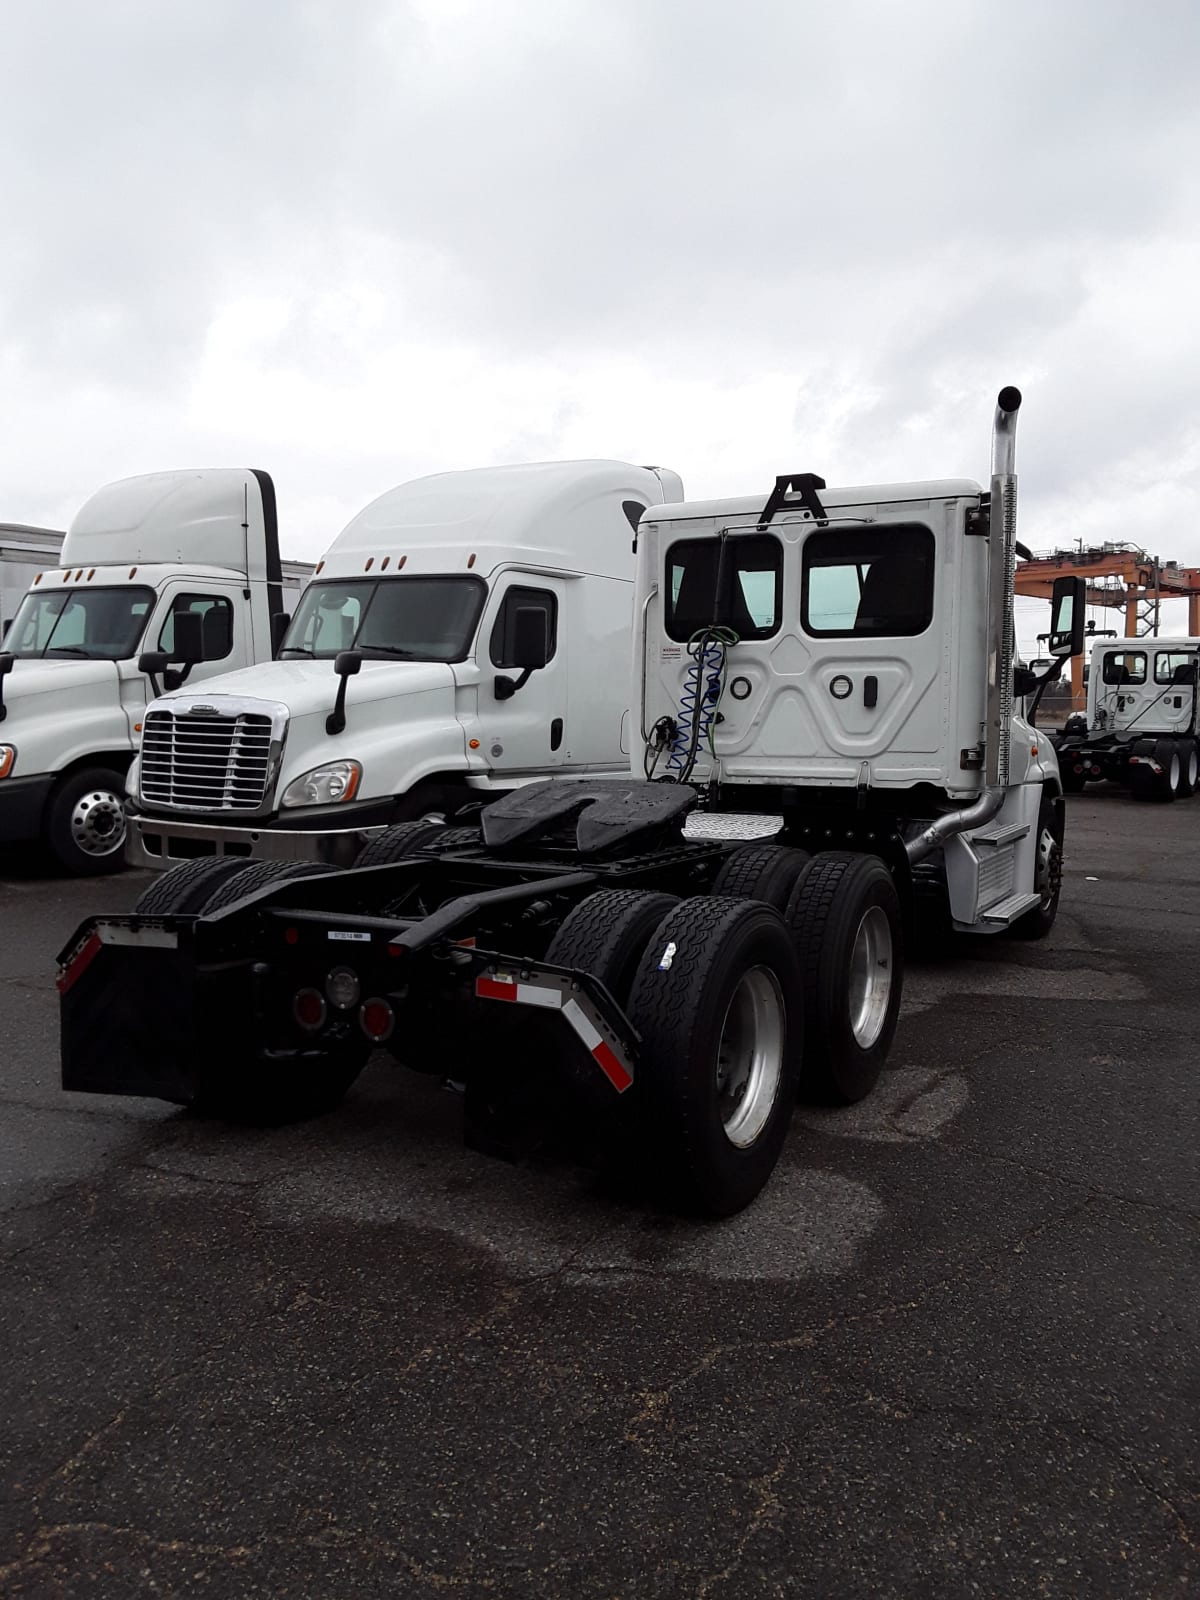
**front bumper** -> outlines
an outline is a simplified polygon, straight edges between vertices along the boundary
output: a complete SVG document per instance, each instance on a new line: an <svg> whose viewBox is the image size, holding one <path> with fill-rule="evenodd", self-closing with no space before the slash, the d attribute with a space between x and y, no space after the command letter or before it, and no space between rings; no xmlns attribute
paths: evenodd
<svg viewBox="0 0 1200 1600"><path fill-rule="evenodd" d="M40 837L46 804L55 780L55 774L38 774L27 777L8 778L0 781L0 844L26 842Z"/></svg>
<svg viewBox="0 0 1200 1600"><path fill-rule="evenodd" d="M313 861L338 866L351 866L366 839L389 823L395 802L392 798L339 808L336 814L325 808L308 814L315 827L290 827L271 820L233 826L203 821L188 821L146 814L127 805L126 860L133 866L161 871L198 856L230 856L256 860Z"/></svg>

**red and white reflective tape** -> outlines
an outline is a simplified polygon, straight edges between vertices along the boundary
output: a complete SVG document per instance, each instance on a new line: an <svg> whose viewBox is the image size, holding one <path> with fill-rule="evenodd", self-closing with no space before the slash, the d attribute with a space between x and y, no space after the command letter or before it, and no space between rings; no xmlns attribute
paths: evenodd
<svg viewBox="0 0 1200 1600"><path fill-rule="evenodd" d="M520 982L508 975L480 976L476 982L476 995L480 998L514 1002L562 1010L562 995L558 990Z"/></svg>
<svg viewBox="0 0 1200 1600"><path fill-rule="evenodd" d="M623 1093L633 1083L633 1075L628 1066L605 1040L576 999L565 996L560 988L520 982L510 975L480 975L476 980L475 993L478 998L499 1000L559 1010L618 1093Z"/></svg>
<svg viewBox="0 0 1200 1600"><path fill-rule="evenodd" d="M83 974L102 948L102 942L98 933L93 931L72 953L67 962L60 970L56 978L56 988L60 994L65 994Z"/></svg>
<svg viewBox="0 0 1200 1600"><path fill-rule="evenodd" d="M574 999L568 999L562 1007L563 1014L618 1093L624 1092L633 1082L632 1074L595 1028Z"/></svg>

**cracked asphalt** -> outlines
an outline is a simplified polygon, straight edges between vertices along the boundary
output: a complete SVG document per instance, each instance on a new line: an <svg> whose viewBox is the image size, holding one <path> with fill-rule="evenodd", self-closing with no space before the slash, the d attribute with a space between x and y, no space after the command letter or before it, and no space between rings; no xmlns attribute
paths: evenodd
<svg viewBox="0 0 1200 1600"><path fill-rule="evenodd" d="M155 1103L63 1095L58 1088L53 953L86 912L130 905L141 881L57 882L14 860L0 863L0 1595L17 1597L359 1597L440 1594L595 1597L1194 1596L1200 1593L1200 1073L1200 993L1192 975L1200 926L1200 802L1151 809L1111 792L1070 801L1067 886L1055 935L1045 944L978 943L940 966L912 971L892 1065L877 1095L852 1111L799 1114L773 1187L747 1214L702 1227L616 1203L566 1164L510 1167L462 1149L457 1097L374 1063L339 1114L281 1133L227 1131Z"/></svg>

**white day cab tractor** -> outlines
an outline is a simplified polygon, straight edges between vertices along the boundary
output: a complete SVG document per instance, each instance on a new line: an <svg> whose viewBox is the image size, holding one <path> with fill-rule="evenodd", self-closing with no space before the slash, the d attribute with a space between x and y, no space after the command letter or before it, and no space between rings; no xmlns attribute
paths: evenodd
<svg viewBox="0 0 1200 1600"><path fill-rule="evenodd" d="M111 872L124 866L124 787L148 700L167 684L192 683L237 666L269 659L311 565L280 562L274 487L266 472L237 469L160 472L111 483L88 500L73 521L52 568L36 574L8 629L0 656L0 845L41 841L66 871L81 875Z"/></svg>
<svg viewBox="0 0 1200 1600"><path fill-rule="evenodd" d="M1087 714L1069 717L1056 748L1065 791L1079 793L1087 783L1108 780L1124 785L1135 799L1169 801L1192 796L1200 781L1200 726L1197 721L1200 686L1200 638L1143 638L1097 641L1092 651Z"/></svg>
<svg viewBox="0 0 1200 1600"><path fill-rule="evenodd" d="M1054 920L1060 886L1064 811L1053 750L1014 709L1015 389L1000 394L991 489L955 480L829 490L812 475L780 478L770 496L651 507L639 525L633 675L640 730L626 779L538 782L497 800L467 827L413 820L380 833L351 871L310 863L191 860L152 883L132 915L93 917L76 931L59 958L64 1088L155 1096L243 1122L278 1122L333 1108L377 1046L411 1068L464 1082L467 1140L480 1148L515 1155L549 1125L684 1211L728 1215L754 1199L779 1159L797 1094L836 1104L859 1100L876 1084L897 1027L907 924L917 898L963 933L1045 935ZM1082 648L1082 580L1064 578L1055 595L1054 664ZM783 816L779 839L749 844L717 835L724 810ZM516 654L534 650L533 619L520 612Z"/></svg>
<svg viewBox="0 0 1200 1600"><path fill-rule="evenodd" d="M183 689L156 700L147 710L141 752L129 776L129 860L159 870L201 856L352 863L370 835L389 825L479 805L534 779L628 771L630 743L627 662L634 573L632 534L646 508L683 495L676 474L604 460L513 466L433 475L391 489L351 520L322 559L273 664Z"/></svg>

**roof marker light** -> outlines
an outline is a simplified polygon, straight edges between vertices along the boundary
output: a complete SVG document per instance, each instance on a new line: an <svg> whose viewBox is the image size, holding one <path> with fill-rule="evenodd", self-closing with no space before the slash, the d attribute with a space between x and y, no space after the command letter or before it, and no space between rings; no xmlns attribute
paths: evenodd
<svg viewBox="0 0 1200 1600"><path fill-rule="evenodd" d="M473 568L476 560L476 554L472 552L468 559L467 564L468 569Z"/></svg>

